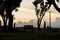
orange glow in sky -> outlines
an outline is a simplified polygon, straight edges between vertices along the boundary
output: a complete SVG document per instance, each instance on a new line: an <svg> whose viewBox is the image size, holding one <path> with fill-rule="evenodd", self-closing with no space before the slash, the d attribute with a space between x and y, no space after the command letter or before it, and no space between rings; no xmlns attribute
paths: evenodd
<svg viewBox="0 0 60 40"><path fill-rule="evenodd" d="M16 22L16 23L20 21L24 23L24 22L28 22L33 19L37 20L36 13L35 12L35 8L33 4L31 3L35 0L23 0L21 4L21 7L17 8L20 10L17 12L14 11L12 12L15 18L14 22ZM51 9L47 11L43 19L44 22L44 20L48 22L49 20L49 11L51 11L52 22L54 22L57 17L59 17L60 19L60 14L55 10L53 6L50 8Z"/></svg>

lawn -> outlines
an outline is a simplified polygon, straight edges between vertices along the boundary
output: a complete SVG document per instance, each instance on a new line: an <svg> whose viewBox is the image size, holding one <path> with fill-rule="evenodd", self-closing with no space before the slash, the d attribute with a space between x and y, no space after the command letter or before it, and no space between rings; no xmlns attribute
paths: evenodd
<svg viewBox="0 0 60 40"><path fill-rule="evenodd" d="M60 40L60 32L0 32L0 40Z"/></svg>

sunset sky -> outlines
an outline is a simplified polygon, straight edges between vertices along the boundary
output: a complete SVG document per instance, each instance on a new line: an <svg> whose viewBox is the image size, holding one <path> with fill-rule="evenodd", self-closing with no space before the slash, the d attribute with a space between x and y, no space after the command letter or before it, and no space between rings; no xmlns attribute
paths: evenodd
<svg viewBox="0 0 60 40"><path fill-rule="evenodd" d="M16 8L20 10L17 12L14 11L12 12L15 18L14 22L16 22L16 23L20 21L23 23L26 22L28 22L33 19L37 20L37 18L35 12L35 8L33 4L31 3L35 0L23 0L21 4L21 6L22 7ZM51 9L47 11L43 19L42 23L42 25L44 20L48 22L47 23L49 22L49 11L51 11L51 16L52 14L51 18L52 16L52 22L55 22L56 18L60 18L60 13L57 12L53 6L50 8Z"/></svg>

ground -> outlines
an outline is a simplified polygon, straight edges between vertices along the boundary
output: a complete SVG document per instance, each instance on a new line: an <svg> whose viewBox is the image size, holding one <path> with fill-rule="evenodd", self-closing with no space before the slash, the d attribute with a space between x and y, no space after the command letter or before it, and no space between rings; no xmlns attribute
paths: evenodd
<svg viewBox="0 0 60 40"><path fill-rule="evenodd" d="M60 32L0 32L0 40L60 40Z"/></svg>

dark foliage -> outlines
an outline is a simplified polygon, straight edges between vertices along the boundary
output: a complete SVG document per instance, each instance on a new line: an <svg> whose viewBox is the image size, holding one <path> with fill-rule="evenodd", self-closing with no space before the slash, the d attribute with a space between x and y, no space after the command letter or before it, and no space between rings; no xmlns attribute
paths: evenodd
<svg viewBox="0 0 60 40"><path fill-rule="evenodd" d="M20 7L20 4L22 0L0 0L0 14L2 17L4 24L4 28L6 28L7 21L9 21L8 23L9 29L12 29L13 23L13 18L12 11L16 9L18 7ZM4 14L4 10L6 13L7 14ZM18 11L18 10L17 9L17 11ZM8 20L8 19L9 19L10 20Z"/></svg>
<svg viewBox="0 0 60 40"><path fill-rule="evenodd" d="M60 8L57 6L56 1L59 2L59 0L47 0L46 4L45 2L46 5L44 5L44 0L35 0L33 3L33 4L35 7L36 13L37 15L38 20L37 18L38 22L37 24L38 26L38 30L40 26L43 18L47 10L48 11L50 8L52 4L58 12L60 12ZM38 5L39 4L40 4L40 9L42 10L37 9ZM38 17L39 14L41 16ZM39 11L38 12L38 10L39 10Z"/></svg>

